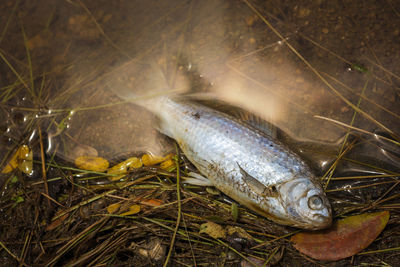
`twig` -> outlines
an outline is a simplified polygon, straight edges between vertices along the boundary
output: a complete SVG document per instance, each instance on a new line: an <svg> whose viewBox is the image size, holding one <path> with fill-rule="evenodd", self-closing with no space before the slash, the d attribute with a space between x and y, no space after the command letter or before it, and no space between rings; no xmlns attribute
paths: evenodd
<svg viewBox="0 0 400 267"><path fill-rule="evenodd" d="M179 167L180 169L179 162L179 155L176 159L175 162L177 173L176 171L177 177L176 176L177 192L178 210L176 226L175 227L171 241L170 247L165 261L163 266L166 267L168 264L174 245L177 233L181 219L181 208L180 189L180 172ZM178 149L176 146L177 154L178 155Z"/></svg>
<svg viewBox="0 0 400 267"><path fill-rule="evenodd" d="M16 260L19 261L20 259L14 254L0 241L0 246L11 256Z"/></svg>
<svg viewBox="0 0 400 267"><path fill-rule="evenodd" d="M378 137L385 140L390 142L398 146L400 146L400 143L392 139L373 133L370 132L353 126L351 126L345 123L329 118L317 115L314 115L315 118L317 118L329 121L345 127L361 132L366 134L371 135L375 137Z"/></svg>
<svg viewBox="0 0 400 267"><path fill-rule="evenodd" d="M218 239L215 239L217 242L228 248L240 256L249 263L253 266L257 267L259 265L257 265L244 255L235 249L224 242Z"/></svg>
<svg viewBox="0 0 400 267"><path fill-rule="evenodd" d="M400 250L400 247L396 247L392 248L384 249L379 250L369 251L359 253L356 255L363 255L370 254L379 253L390 252Z"/></svg>
<svg viewBox="0 0 400 267"><path fill-rule="evenodd" d="M333 166L332 171L330 171L328 178L324 186L325 191L327 189L331 178L336 168L339 161L347 151L351 148L355 141L352 144L348 145L345 149L345 146L346 144L351 131L350 129L347 129L347 131L344 139L339 151L339 155L335 162ZM357 103L357 108L359 108L361 103L361 96L363 96L369 80L369 78L365 83L360 96ZM357 112L358 111L354 110L352 118L350 124L352 127L356 118Z"/></svg>
<svg viewBox="0 0 400 267"><path fill-rule="evenodd" d="M25 265L24 260L26 256L27 250L27 248L31 242L32 235L32 231L29 231L25 239L24 245L22 250L21 255L19 262L19 267L23 266Z"/></svg>
<svg viewBox="0 0 400 267"><path fill-rule="evenodd" d="M63 207L64 208L66 207L64 206L60 203L50 196L42 192L41 191L41 195L42 195L48 199L49 200L50 200L59 206Z"/></svg>
<svg viewBox="0 0 400 267"><path fill-rule="evenodd" d="M41 128L39 125L38 128L40 143L41 160L42 166L42 176L46 193L47 196L49 196L49 190L47 181L47 177L46 170L44 153L43 142ZM48 203L50 206L50 200L51 199L47 198L48 199Z"/></svg>
<svg viewBox="0 0 400 267"><path fill-rule="evenodd" d="M255 246L251 247L252 250L255 249L259 248L263 246L276 241L280 239L285 238L298 233L301 231L299 230L292 232L282 236L276 238L262 243Z"/></svg>

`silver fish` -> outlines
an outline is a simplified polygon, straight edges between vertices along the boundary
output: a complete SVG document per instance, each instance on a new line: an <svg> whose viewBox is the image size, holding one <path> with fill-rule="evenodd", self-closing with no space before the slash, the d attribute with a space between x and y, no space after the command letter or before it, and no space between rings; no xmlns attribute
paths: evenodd
<svg viewBox="0 0 400 267"><path fill-rule="evenodd" d="M176 140L185 155L214 186L233 199L257 213L277 223L312 230L327 228L331 225L332 217L330 204L322 188L310 169L300 157L283 144L266 134L246 124L235 118L195 102L191 102L178 98L162 96L146 102L145 106L157 115L160 121L159 131Z"/></svg>

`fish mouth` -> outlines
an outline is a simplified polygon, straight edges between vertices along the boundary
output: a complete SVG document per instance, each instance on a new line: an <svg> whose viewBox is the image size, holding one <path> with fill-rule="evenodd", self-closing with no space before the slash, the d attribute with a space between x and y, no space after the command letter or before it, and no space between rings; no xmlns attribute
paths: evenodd
<svg viewBox="0 0 400 267"><path fill-rule="evenodd" d="M317 214L313 216L313 223L309 229L316 230L324 229L329 228L332 224L332 216L328 216L319 214Z"/></svg>
<svg viewBox="0 0 400 267"><path fill-rule="evenodd" d="M332 216L328 215L328 216L320 214L315 214L310 221L309 217L308 220L303 220L299 217L295 220L289 217L285 218L279 217L271 213L269 213L260 207L252 203L247 205L248 209L249 208L258 214L276 223L308 230L320 230L325 229L330 227L332 223Z"/></svg>
<svg viewBox="0 0 400 267"><path fill-rule="evenodd" d="M281 217L267 211L256 204L254 203L249 202L245 204L245 205L254 212L270 220L275 223L283 225L292 226L301 228L305 229L309 229L305 226L309 226L307 225L300 224L299 221L294 221L289 218L285 217Z"/></svg>

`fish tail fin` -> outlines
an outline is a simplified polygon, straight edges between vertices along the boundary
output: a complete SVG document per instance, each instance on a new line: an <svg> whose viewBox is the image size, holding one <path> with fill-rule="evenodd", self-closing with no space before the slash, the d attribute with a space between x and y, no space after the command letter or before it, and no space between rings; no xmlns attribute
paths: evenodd
<svg viewBox="0 0 400 267"><path fill-rule="evenodd" d="M138 71L138 66L125 66L120 73L118 78L112 81L114 84L109 83L110 89L120 98L125 101L134 103L147 109L154 113L159 113L158 108L163 100L184 94L187 90L189 85L186 78L178 73L172 82L169 81L159 65L155 64L151 64L144 66L140 66L143 71Z"/></svg>

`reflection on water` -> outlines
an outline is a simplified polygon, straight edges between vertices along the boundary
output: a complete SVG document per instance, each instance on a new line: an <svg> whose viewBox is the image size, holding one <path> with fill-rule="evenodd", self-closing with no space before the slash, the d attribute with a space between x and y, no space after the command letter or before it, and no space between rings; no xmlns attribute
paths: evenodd
<svg viewBox="0 0 400 267"><path fill-rule="evenodd" d="M0 40L5 48L2 53L34 89L32 94L24 93L24 86L3 61L2 67L9 75L7 86L14 82L18 91L15 97L2 98L7 107L32 108L24 111L2 110L5 119L2 123L4 153L21 138L26 127L26 117L39 119L47 138L47 152L71 160L81 147L108 158L113 158L141 151L150 151L156 154L163 154L172 149L171 142L155 130L156 121L150 113L132 103L152 95L176 90L222 100L249 111L264 119L272 122L299 143L313 142L321 145L325 156L316 156L315 148L310 157L323 171L330 165L340 149L346 129L329 122L314 118L314 114L329 117L368 131L382 130L375 120L395 132L399 132L398 87L398 77L387 71L393 65L381 65L390 62L390 55L377 51L379 43L368 43L376 58L364 50L363 57L351 57L346 49L339 46L331 48L339 39L353 50L357 48L349 40L360 42L358 34L347 31L342 20L333 30L318 25L309 29L313 8L294 8L293 17L265 3L256 6L286 38L281 41L243 1L204 1L124 1L120 2L98 1L77 2L71 1L60 1L45 5L22 4L21 9L26 11L22 16L27 36L27 47L31 54L34 73L30 82L29 69L15 58L24 55L24 41L15 37ZM396 164L398 157L386 151L379 154L371 143L385 149L387 145L370 139L368 144L356 146L353 153L358 155L372 153L387 163ZM295 47L338 92L333 92L287 47L287 42ZM357 113L338 97L338 93L374 118L372 119ZM16 42L22 52L15 54L7 47ZM9 28L5 33L10 35L10 29L20 29L13 17ZM37 24L32 26L28 23L37 18ZM378 30L369 35L380 35ZM293 20L303 24L292 25Z"/></svg>

